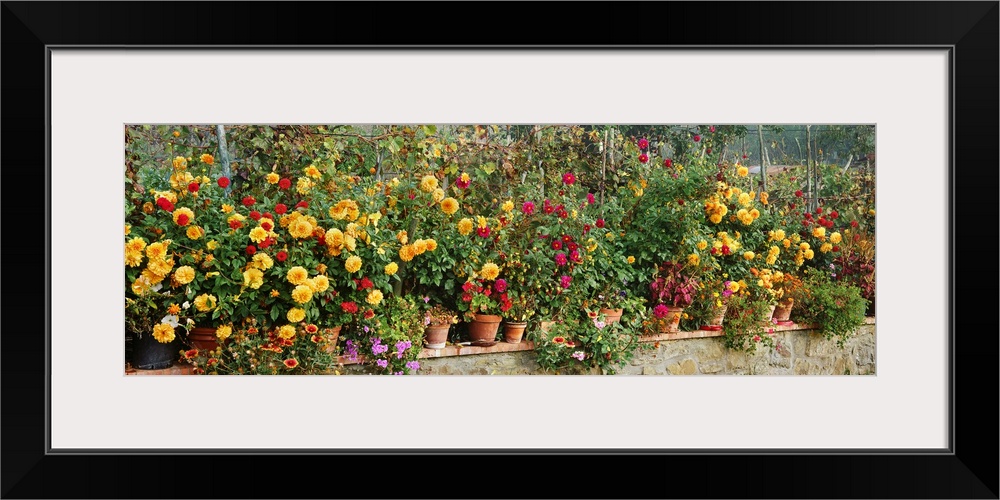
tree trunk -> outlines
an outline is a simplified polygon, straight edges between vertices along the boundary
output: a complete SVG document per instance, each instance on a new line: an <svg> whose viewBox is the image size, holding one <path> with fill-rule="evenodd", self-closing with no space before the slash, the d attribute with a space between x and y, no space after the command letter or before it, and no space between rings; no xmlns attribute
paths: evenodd
<svg viewBox="0 0 1000 500"><path fill-rule="evenodd" d="M220 164L222 168L222 175L228 178L231 178L231 169L225 130L223 125L217 125L217 133L219 153ZM231 184L225 188L225 194L228 196L230 192L232 184Z"/></svg>

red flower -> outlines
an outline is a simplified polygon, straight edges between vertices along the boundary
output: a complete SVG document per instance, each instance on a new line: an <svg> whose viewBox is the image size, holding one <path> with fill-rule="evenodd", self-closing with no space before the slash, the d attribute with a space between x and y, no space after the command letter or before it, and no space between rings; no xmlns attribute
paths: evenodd
<svg viewBox="0 0 1000 500"><path fill-rule="evenodd" d="M285 214L288 211L287 206L281 203L279 203L275 205L275 212L279 215Z"/></svg>
<svg viewBox="0 0 1000 500"><path fill-rule="evenodd" d="M273 244L274 242L275 241L270 238L265 238L264 240L259 243L259 244L262 249L267 248Z"/></svg>
<svg viewBox="0 0 1000 500"><path fill-rule="evenodd" d="M568 213L564 210L560 209L558 212L558 216L561 218L565 219L568 218Z"/></svg>
<svg viewBox="0 0 1000 500"><path fill-rule="evenodd" d="M535 206L533 202L527 201L522 206L522 212L526 215L530 215L533 213Z"/></svg>
<svg viewBox="0 0 1000 500"><path fill-rule="evenodd" d="M167 199L162 197L158 199L157 204L164 210L170 212L174 211L175 207L173 203L172 203Z"/></svg>
<svg viewBox="0 0 1000 500"><path fill-rule="evenodd" d="M301 201L297 203L294 208L308 208L308 203L305 201Z"/></svg>
<svg viewBox="0 0 1000 500"><path fill-rule="evenodd" d="M748 157L745 153L743 156L742 154L742 159L747 159Z"/></svg>
<svg viewBox="0 0 1000 500"><path fill-rule="evenodd" d="M318 344L322 342L323 340L323 338L317 335L312 335L310 339L312 342Z"/></svg>
<svg viewBox="0 0 1000 500"><path fill-rule="evenodd" d="M571 242L567 244L567 247L571 252L577 250L578 246L576 243L572 242Z"/></svg>
<svg viewBox="0 0 1000 500"><path fill-rule="evenodd" d="M243 223L241 221L237 220L233 220L229 222L229 225L231 229L238 229L242 227L243 227Z"/></svg>
<svg viewBox="0 0 1000 500"><path fill-rule="evenodd" d="M571 185L575 183L575 175L572 173L568 172L563 175L562 179L565 185Z"/></svg>
<svg viewBox="0 0 1000 500"><path fill-rule="evenodd" d="M815 211L816 214L822 214L823 212L823 211L822 207L817 207Z"/></svg>
<svg viewBox="0 0 1000 500"><path fill-rule="evenodd" d="M246 252L248 255L252 255L256 253L257 249L254 245L248 245L246 248Z"/></svg>
<svg viewBox="0 0 1000 500"><path fill-rule="evenodd" d="M472 282L468 281L462 285L462 289L464 292L468 292L473 289L474 285Z"/></svg>
<svg viewBox="0 0 1000 500"><path fill-rule="evenodd" d="M357 281L359 290L365 290L371 288L373 288L373 284L371 280L367 277L363 277L363 278Z"/></svg>
<svg viewBox="0 0 1000 500"><path fill-rule="evenodd" d="M553 250L560 250L562 247L562 243L560 240L556 239L552 241L551 246Z"/></svg>
<svg viewBox="0 0 1000 500"><path fill-rule="evenodd" d="M230 184L230 179L227 177L220 177L217 181L219 187L223 188L227 188Z"/></svg>
<svg viewBox="0 0 1000 500"><path fill-rule="evenodd" d="M490 233L490 228L488 227L480 227L478 228L477 229L477 233L480 237L485 238L489 237Z"/></svg>
<svg viewBox="0 0 1000 500"><path fill-rule="evenodd" d="M588 233L591 229L591 227L588 223L583 226L583 230L584 234Z"/></svg>
<svg viewBox="0 0 1000 500"><path fill-rule="evenodd" d="M858 222L855 220L856 221L851 221L851 226L855 228L859 227L858 226Z"/></svg>
<svg viewBox="0 0 1000 500"><path fill-rule="evenodd" d="M262 214L262 218L274 220L274 216L269 212L265 212Z"/></svg>
<svg viewBox="0 0 1000 500"><path fill-rule="evenodd" d="M554 343L560 344L566 342L565 338L560 336L557 336L552 339Z"/></svg>
<svg viewBox="0 0 1000 500"><path fill-rule="evenodd" d="M270 219L265 219L261 222L260 226L267 231L269 231L273 229L273 225L270 221Z"/></svg>
<svg viewBox="0 0 1000 500"><path fill-rule="evenodd" d="M800 190L796 190L795 192L795 196L797 197L801 197L803 196L803 192Z"/></svg>
<svg viewBox="0 0 1000 500"><path fill-rule="evenodd" d="M464 293L463 293L461 298L463 302L471 302L472 298L472 296L470 293L466 292Z"/></svg>
<svg viewBox="0 0 1000 500"><path fill-rule="evenodd" d="M731 252L730 248L726 245L722 245L721 250L723 255L729 255Z"/></svg>
<svg viewBox="0 0 1000 500"><path fill-rule="evenodd" d="M358 305L354 302L349 301L347 302L342 302L341 305L342 310L346 313L353 314L358 311Z"/></svg>
<svg viewBox="0 0 1000 500"><path fill-rule="evenodd" d="M504 301L500 307L501 311L502 312L506 312L512 307L512 303L509 301Z"/></svg>
<svg viewBox="0 0 1000 500"><path fill-rule="evenodd" d="M789 206L790 209L793 210L795 209L796 205L795 203L790 203Z"/></svg>
<svg viewBox="0 0 1000 500"><path fill-rule="evenodd" d="M256 201L252 196L245 196L242 200L242 204L245 206L249 207L253 205Z"/></svg>
<svg viewBox="0 0 1000 500"><path fill-rule="evenodd" d="M700 140L700 135L694 135L693 139L695 142L699 142Z"/></svg>
<svg viewBox="0 0 1000 500"><path fill-rule="evenodd" d="M280 189L287 189L291 187L291 183L290 179L286 178L281 178L278 184Z"/></svg>
<svg viewBox="0 0 1000 500"><path fill-rule="evenodd" d="M605 221L603 218L599 218L598 220L597 218L595 225L599 228L604 228L605 226Z"/></svg>
<svg viewBox="0 0 1000 500"><path fill-rule="evenodd" d="M255 210L254 210L249 213L249 217L254 220L259 221L261 218L261 213Z"/></svg>
<svg viewBox="0 0 1000 500"><path fill-rule="evenodd" d="M184 355L186 359L191 359L197 356L199 351L197 350L199 349L192 349L185 352Z"/></svg>
<svg viewBox="0 0 1000 500"><path fill-rule="evenodd" d="M372 309L368 309L364 314L364 318L366 319L370 319L374 317L375 314L373 310Z"/></svg>
<svg viewBox="0 0 1000 500"><path fill-rule="evenodd" d="M712 153L712 149L710 148L706 148L706 154L710 154Z"/></svg>
<svg viewBox="0 0 1000 500"><path fill-rule="evenodd" d="M279 262L283 262L287 259L288 255L286 251L282 250L277 253L275 257Z"/></svg>
<svg viewBox="0 0 1000 500"><path fill-rule="evenodd" d="M188 215L182 213L178 215L177 224L181 226L185 226L190 222L189 217Z"/></svg>
<svg viewBox="0 0 1000 500"><path fill-rule="evenodd" d="M648 140L645 138L640 138L637 143L638 147L643 150L647 149L649 145Z"/></svg>
<svg viewBox="0 0 1000 500"><path fill-rule="evenodd" d="M285 367L291 369L295 368L299 364L297 360L293 358L289 358L291 359L285 359L283 363Z"/></svg>
<svg viewBox="0 0 1000 500"><path fill-rule="evenodd" d="M833 253L834 252L838 252L840 251L840 247L836 245L835 244L832 248Z"/></svg>
<svg viewBox="0 0 1000 500"><path fill-rule="evenodd" d="M835 210L834 210L830 212L830 215L831 219L835 219L839 217L839 213Z"/></svg>
<svg viewBox="0 0 1000 500"><path fill-rule="evenodd" d="M710 126L709 131L710 129L710 132L714 133L716 130L715 126L713 125L714 126Z"/></svg>
<svg viewBox="0 0 1000 500"><path fill-rule="evenodd" d="M672 168L672 159L668 159L670 158L664 160L664 167L668 168Z"/></svg>
<svg viewBox="0 0 1000 500"><path fill-rule="evenodd" d="M711 256L712 255L715 255L717 253L717 249L713 247L710 251Z"/></svg>
<svg viewBox="0 0 1000 500"><path fill-rule="evenodd" d="M193 193L198 192L199 188L200 188L200 184L196 182L191 182L188 186L188 190Z"/></svg>
<svg viewBox="0 0 1000 500"><path fill-rule="evenodd" d="M640 162L644 164L648 162L649 158L647 154L645 153L641 153L638 158Z"/></svg>

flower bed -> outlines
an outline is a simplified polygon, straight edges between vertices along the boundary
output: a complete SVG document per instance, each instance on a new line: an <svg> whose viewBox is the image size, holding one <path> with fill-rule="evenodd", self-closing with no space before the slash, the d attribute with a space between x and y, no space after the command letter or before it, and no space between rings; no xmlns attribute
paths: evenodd
<svg viewBox="0 0 1000 500"><path fill-rule="evenodd" d="M492 315L508 323L528 322L527 339L514 350L533 350L541 367L553 372L580 364L608 374L630 362L647 331L668 320L687 336L701 327L717 305L730 305L722 335L730 349L751 351L768 342L761 314L789 293L803 314L834 338L862 324L873 256L865 247L873 232L872 210L861 207L806 209L796 184L763 192L738 158L716 154L739 135L739 127L501 127L386 126L373 136L356 127L335 127L234 127L225 157L251 158L235 165L205 152L206 131L195 127L129 127L126 173L125 281L127 329L162 343L180 342L178 354L200 373L245 374L324 374L346 356L361 359L376 373L407 374L419 370L425 331L432 317L454 317L448 339L452 345L468 340L470 323ZM191 332L196 327L215 333L214 345L195 344ZM501 333L490 330L469 349L490 349ZM668 144L674 153L669 157L658 156Z"/></svg>

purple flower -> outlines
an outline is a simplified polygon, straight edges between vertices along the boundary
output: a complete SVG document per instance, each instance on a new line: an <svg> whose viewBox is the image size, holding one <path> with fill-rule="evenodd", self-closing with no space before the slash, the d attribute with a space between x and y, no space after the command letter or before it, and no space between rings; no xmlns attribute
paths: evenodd
<svg viewBox="0 0 1000 500"><path fill-rule="evenodd" d="M356 344L351 340L346 340L346 353L351 361L357 361L358 352L358 348Z"/></svg>
<svg viewBox="0 0 1000 500"><path fill-rule="evenodd" d="M370 328L366 325L363 326L363 331L366 333L368 333L370 329L368 329ZM377 338L376 342L377 344L379 340Z"/></svg>
<svg viewBox="0 0 1000 500"><path fill-rule="evenodd" d="M405 351L412 346L412 342L407 340L408 341L400 341L396 343L397 359L401 359L404 355Z"/></svg>
<svg viewBox="0 0 1000 500"><path fill-rule="evenodd" d="M559 266L563 266L567 264L567 258L565 253L564 252L560 252L555 255L555 261Z"/></svg>
<svg viewBox="0 0 1000 500"><path fill-rule="evenodd" d="M373 345L371 349L373 354L381 354L387 352L389 347L386 345L377 343Z"/></svg>
<svg viewBox="0 0 1000 500"><path fill-rule="evenodd" d="M576 359L580 361L583 361L585 354L583 351L577 351L570 355Z"/></svg>
<svg viewBox="0 0 1000 500"><path fill-rule="evenodd" d="M420 369L420 365L418 361L408 361L405 366L410 369L413 370L418 370Z"/></svg>
<svg viewBox="0 0 1000 500"><path fill-rule="evenodd" d="M594 325L599 329L603 329L606 325L606 323L597 319L594 319Z"/></svg>
<svg viewBox="0 0 1000 500"><path fill-rule="evenodd" d="M502 293L506 291L508 285L505 279L497 279L495 282L495 288L497 292Z"/></svg>
<svg viewBox="0 0 1000 500"><path fill-rule="evenodd" d="M400 371L393 373L393 375L404 375L404 372L403 371Z"/></svg>
<svg viewBox="0 0 1000 500"><path fill-rule="evenodd" d="M430 299L429 295L422 298L424 299L425 304L428 303L429 303Z"/></svg>
<svg viewBox="0 0 1000 500"><path fill-rule="evenodd" d="M380 359L376 361L376 363L377 365L382 368L386 368L388 364L388 361L384 359Z"/></svg>
<svg viewBox="0 0 1000 500"><path fill-rule="evenodd" d="M564 275L560 277L560 283L563 289L569 289L572 279L570 276Z"/></svg>

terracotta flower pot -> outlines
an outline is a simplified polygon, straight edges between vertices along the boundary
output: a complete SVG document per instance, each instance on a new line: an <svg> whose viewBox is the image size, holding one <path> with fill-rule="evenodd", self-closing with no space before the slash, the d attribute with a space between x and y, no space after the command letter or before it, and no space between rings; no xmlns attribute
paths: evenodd
<svg viewBox="0 0 1000 500"><path fill-rule="evenodd" d="M327 344L324 348L327 353L332 353L336 351L336 349L340 333L343 326L339 325L334 327L328 328L323 330L323 333L326 340Z"/></svg>
<svg viewBox="0 0 1000 500"><path fill-rule="evenodd" d="M771 323L772 318L777 305L771 304L761 317L762 321L767 323Z"/></svg>
<svg viewBox="0 0 1000 500"><path fill-rule="evenodd" d="M613 323L619 322L623 314L623 308L612 309L608 309L602 308L598 311L605 316L605 322L609 325Z"/></svg>
<svg viewBox="0 0 1000 500"><path fill-rule="evenodd" d="M548 320L544 321L539 321L539 329L542 334L547 333L557 322L555 321Z"/></svg>
<svg viewBox="0 0 1000 500"><path fill-rule="evenodd" d="M774 311L772 318L780 323L789 321L791 312L794 305L794 299L790 298L786 298L779 302Z"/></svg>
<svg viewBox="0 0 1000 500"><path fill-rule="evenodd" d="M715 307L712 311L712 317L708 320L708 324L700 326L701 330L714 331L721 330L728 307L729 306L725 305Z"/></svg>
<svg viewBox="0 0 1000 500"><path fill-rule="evenodd" d="M210 327L194 327L188 333L188 343L193 347L199 350L214 350L218 348L218 339L216 335L216 328Z"/></svg>
<svg viewBox="0 0 1000 500"><path fill-rule="evenodd" d="M515 344L520 343L522 339L524 331L527 325L527 322L504 322L504 342Z"/></svg>
<svg viewBox="0 0 1000 500"><path fill-rule="evenodd" d="M476 314L473 321L468 324L468 331L470 338L473 342L492 342L495 340L502 318L500 315L492 315Z"/></svg>
<svg viewBox="0 0 1000 500"><path fill-rule="evenodd" d="M679 324L684 308L667 306L668 313L666 317L662 318L659 324L660 333L675 333L679 331Z"/></svg>
<svg viewBox="0 0 1000 500"><path fill-rule="evenodd" d="M425 346L432 349L440 349L446 347L448 335L451 324L433 325L433 324L425 327Z"/></svg>

